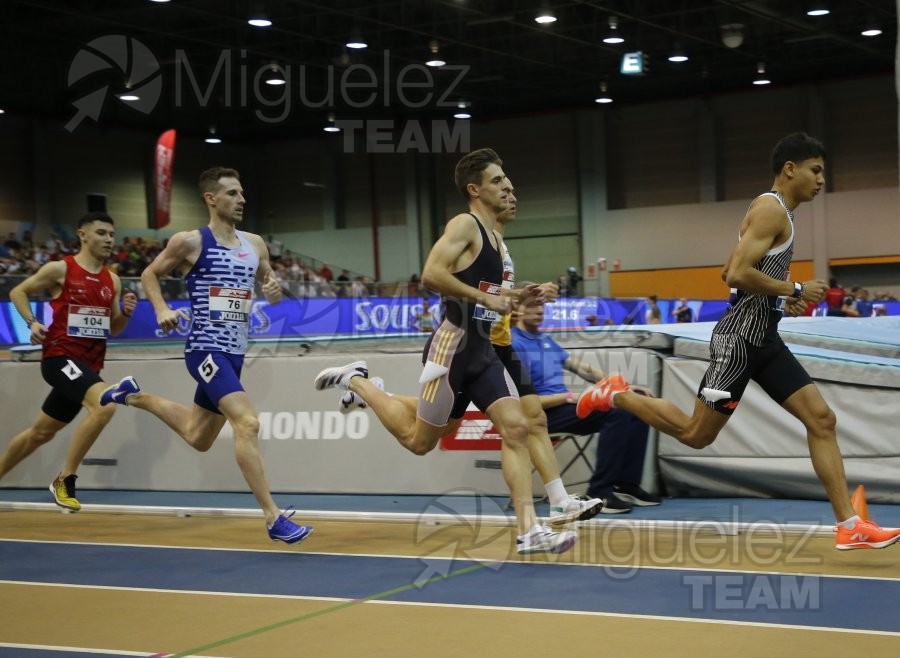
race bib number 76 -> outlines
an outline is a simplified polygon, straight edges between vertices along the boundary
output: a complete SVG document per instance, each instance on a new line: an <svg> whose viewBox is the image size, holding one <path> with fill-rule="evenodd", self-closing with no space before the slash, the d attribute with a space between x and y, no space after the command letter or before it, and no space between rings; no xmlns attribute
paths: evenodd
<svg viewBox="0 0 900 658"><path fill-rule="evenodd" d="M236 322L245 323L249 322L250 313L252 302L252 290L211 286L209 290L209 319L213 322Z"/></svg>

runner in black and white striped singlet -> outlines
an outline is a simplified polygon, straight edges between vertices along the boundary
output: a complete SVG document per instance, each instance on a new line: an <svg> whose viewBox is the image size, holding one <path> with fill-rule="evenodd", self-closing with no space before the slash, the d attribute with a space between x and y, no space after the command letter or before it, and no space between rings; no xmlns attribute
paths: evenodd
<svg viewBox="0 0 900 658"><path fill-rule="evenodd" d="M727 311L717 324L713 334L737 334L752 344L758 346L766 340L770 340L777 332L777 326L782 316L784 307L784 297L750 293L732 288ZM787 280L793 252L794 232L794 219L792 211L786 205L783 195L778 192L766 192L763 196L772 196L782 205L790 223L790 236L785 242L768 250L755 266L760 272L775 279Z"/></svg>
<svg viewBox="0 0 900 658"><path fill-rule="evenodd" d="M796 316L806 311L806 302L817 303L824 298L828 283L819 279L793 283L788 278L794 239L793 210L803 202L811 201L824 187L825 149L819 141L803 133L794 133L780 140L772 151L772 170L775 176L772 191L755 198L742 222L738 242L723 269L722 277L733 289L728 311L714 328L710 344L711 362L700 386L692 415L687 415L670 401L641 396L630 390L622 377L609 378L581 395L578 408L584 411L613 406L629 412L688 446L700 450L713 442L736 408L751 378L775 401L804 424L812 463L832 506L837 524L836 549L883 548L900 541L900 529L884 529L856 514L850 500L842 458L837 441L835 415L812 380L778 335L777 326L783 312Z"/></svg>
<svg viewBox="0 0 900 658"><path fill-rule="evenodd" d="M706 406L727 415L733 413L750 379L754 378L773 399L780 403L794 392L812 381L783 344L777 332L778 325L790 297L761 293L752 293L732 287L727 311L715 326L710 344L711 363L699 387L698 397ZM781 192L768 192L760 196L775 198L785 211L789 231L787 239L767 251L753 267L763 275L779 281L787 281L793 252L794 233L793 214ZM774 367L780 360L786 361L787 367Z"/></svg>

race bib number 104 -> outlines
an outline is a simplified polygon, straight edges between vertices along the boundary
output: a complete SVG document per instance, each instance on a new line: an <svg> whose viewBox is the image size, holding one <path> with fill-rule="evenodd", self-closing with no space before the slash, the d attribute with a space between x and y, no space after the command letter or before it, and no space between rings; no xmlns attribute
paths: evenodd
<svg viewBox="0 0 900 658"><path fill-rule="evenodd" d="M85 338L107 339L110 335L111 308L78 305L70 304L68 310L67 335Z"/></svg>

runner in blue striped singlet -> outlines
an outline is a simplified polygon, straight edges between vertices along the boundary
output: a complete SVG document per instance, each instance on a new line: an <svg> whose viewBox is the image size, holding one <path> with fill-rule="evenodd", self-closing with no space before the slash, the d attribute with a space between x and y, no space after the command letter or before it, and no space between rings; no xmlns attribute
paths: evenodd
<svg viewBox="0 0 900 658"><path fill-rule="evenodd" d="M185 348L185 360L188 371L197 382L193 408L141 391L134 378L127 378L105 396L108 401L144 409L158 417L195 449L202 452L209 450L227 420L233 429L236 459L244 477L264 512L270 539L293 543L304 539L313 529L288 520L293 512L281 513L271 495L258 443L259 421L253 406L239 379L247 347L254 286L258 283L267 302L273 304L281 300L282 293L269 262L268 250L260 236L236 229L242 220L245 201L238 171L217 166L202 173L199 182L200 192L209 212L209 225L198 230L177 233L141 276L144 289L155 310L159 327L165 331L173 330L181 321L193 321ZM181 310L171 310L162 295L159 279L175 270L187 272L186 280L191 302L191 318Z"/></svg>

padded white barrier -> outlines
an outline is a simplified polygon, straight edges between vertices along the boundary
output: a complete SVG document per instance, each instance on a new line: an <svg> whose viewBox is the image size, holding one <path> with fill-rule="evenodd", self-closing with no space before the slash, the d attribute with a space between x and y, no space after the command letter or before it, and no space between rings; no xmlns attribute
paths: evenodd
<svg viewBox="0 0 900 658"><path fill-rule="evenodd" d="M416 396L421 360L418 346L388 343L377 345L369 342L359 344L351 354L349 341L334 349L316 348L304 356L261 356L247 360L242 379L260 416L262 449L272 490L290 492L432 494L459 488L475 489L493 495L508 494L500 471L476 468L475 461L486 456L482 452L436 450L422 458L407 452L381 425L371 410L355 411L345 416L337 410L341 391L314 391L313 378L323 368L362 358L368 359L371 376L382 375L390 392ZM80 488L159 490L243 491L247 488L233 457L233 442L227 427L209 453L197 453L150 413L121 406L87 457L115 465L85 465L78 471ZM32 422L49 389L41 377L38 362L0 362L0 416L6 420L0 447ZM105 381L114 382L126 375L135 375L143 389L191 406L195 386L180 358L109 360L103 373ZM75 425L81 417L2 479L2 487L46 487L60 469ZM657 355L645 350L593 350L582 354L603 364L614 363L641 382L652 386L659 370ZM297 354L297 348L277 350ZM535 493L544 494L536 481Z"/></svg>
<svg viewBox="0 0 900 658"><path fill-rule="evenodd" d="M900 359L884 356L900 349L900 321L890 318L813 318L782 321L782 333L793 353L810 374L837 417L837 434L851 491L858 484L864 484L870 502L900 503L900 434L897 430L900 405ZM813 471L803 425L772 400L752 381L736 411L713 445L697 452L664 435L660 438L658 454L663 481L669 494L700 496L746 496L825 499L824 489ZM697 388L708 363L708 327L696 326L695 330L705 328L707 334L675 339L674 356L664 360L663 395L687 411L693 408Z"/></svg>

